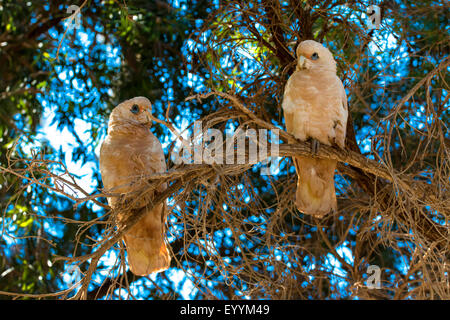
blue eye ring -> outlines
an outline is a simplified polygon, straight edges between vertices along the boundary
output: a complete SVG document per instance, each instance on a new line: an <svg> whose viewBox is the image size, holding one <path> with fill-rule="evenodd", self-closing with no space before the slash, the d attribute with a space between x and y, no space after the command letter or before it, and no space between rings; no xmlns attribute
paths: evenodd
<svg viewBox="0 0 450 320"><path fill-rule="evenodd" d="M318 52L317 54L316 52L312 54L311 59L312 60L317 60L319 57Z"/></svg>
<svg viewBox="0 0 450 320"><path fill-rule="evenodd" d="M139 106L136 104L135 104L131 107L130 111L134 114L138 114L140 110L139 111Z"/></svg>

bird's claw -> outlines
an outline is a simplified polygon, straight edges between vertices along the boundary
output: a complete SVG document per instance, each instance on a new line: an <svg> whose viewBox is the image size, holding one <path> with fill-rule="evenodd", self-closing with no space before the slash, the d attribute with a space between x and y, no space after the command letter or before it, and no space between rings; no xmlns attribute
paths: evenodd
<svg viewBox="0 0 450 320"><path fill-rule="evenodd" d="M320 146L320 142L317 140L313 138L311 138L311 146L312 154L317 155L318 151L319 153Z"/></svg>

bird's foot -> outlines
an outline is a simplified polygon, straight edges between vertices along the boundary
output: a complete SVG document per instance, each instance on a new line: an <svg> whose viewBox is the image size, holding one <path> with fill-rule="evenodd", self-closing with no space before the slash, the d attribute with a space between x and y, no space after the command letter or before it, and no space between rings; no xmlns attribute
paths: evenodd
<svg viewBox="0 0 450 320"><path fill-rule="evenodd" d="M320 146L320 142L317 140L313 138L311 138L311 147L312 153L313 155L317 155L318 151L319 153Z"/></svg>

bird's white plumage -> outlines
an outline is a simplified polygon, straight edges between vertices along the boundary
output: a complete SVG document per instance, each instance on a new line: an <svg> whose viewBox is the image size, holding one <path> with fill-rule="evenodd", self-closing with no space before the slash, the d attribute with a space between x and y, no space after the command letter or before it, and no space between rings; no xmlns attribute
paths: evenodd
<svg viewBox="0 0 450 320"><path fill-rule="evenodd" d="M151 120L151 103L147 98L137 97L119 104L111 113L108 125L108 134L101 147L100 156L100 167L104 188L114 193L125 194L146 186L147 182L146 177L154 173L165 172L166 168L164 153L160 141L150 132ZM166 184L162 184L157 190L147 193L141 197L134 199L132 207L146 211L140 221L130 228L123 238L126 246L130 268L132 272L138 275L145 275L167 269L170 263L170 257L164 239L164 225L167 213L166 203L148 207L156 192L161 192L166 188ZM118 207L118 197L109 197L108 202L112 208L118 211L116 223L123 223L131 211Z"/></svg>
<svg viewBox="0 0 450 320"><path fill-rule="evenodd" d="M305 141L310 138L314 139L323 144L330 145L335 144L344 149L345 143L346 125L348 114L345 90L340 79L336 75L336 64L332 55L325 47L314 41L308 40L300 43L297 49L298 63L296 70L291 76L286 84L282 106L284 113L287 131L300 140ZM330 160L311 159L303 157L293 157L298 176L296 199L298 209L305 213L320 216L336 208L336 201L334 187L334 172L337 162Z"/></svg>

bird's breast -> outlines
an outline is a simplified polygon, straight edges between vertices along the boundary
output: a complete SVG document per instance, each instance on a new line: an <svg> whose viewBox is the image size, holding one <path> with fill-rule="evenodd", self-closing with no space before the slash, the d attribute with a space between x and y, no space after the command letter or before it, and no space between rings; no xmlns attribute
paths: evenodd
<svg viewBox="0 0 450 320"><path fill-rule="evenodd" d="M335 112L336 107L341 105L339 88L336 84L337 77L334 75L317 77L307 72L294 72L286 85L282 107L286 117L290 117L288 121L292 124L289 131L298 139L305 140L309 137L311 137L328 144L328 138L336 117Z"/></svg>
<svg viewBox="0 0 450 320"><path fill-rule="evenodd" d="M137 140L131 137L127 139L120 137L111 137L109 135L102 145L100 155L100 167L103 183L106 188L112 188L135 181L139 174L146 174L154 172L153 164L155 161L154 143L153 139Z"/></svg>

